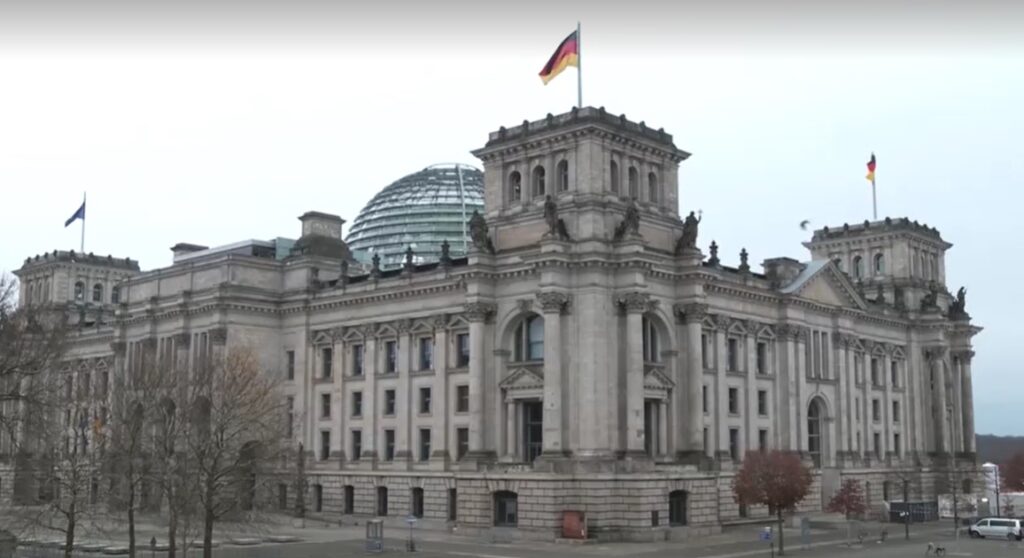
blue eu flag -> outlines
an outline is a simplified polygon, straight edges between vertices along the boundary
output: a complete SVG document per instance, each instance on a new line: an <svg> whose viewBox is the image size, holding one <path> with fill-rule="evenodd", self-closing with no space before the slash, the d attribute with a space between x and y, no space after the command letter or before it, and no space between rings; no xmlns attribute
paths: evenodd
<svg viewBox="0 0 1024 558"><path fill-rule="evenodd" d="M84 221L85 217L86 205L84 200L82 204L76 211L66 222L65 225L65 228L78 219L82 219Z"/></svg>

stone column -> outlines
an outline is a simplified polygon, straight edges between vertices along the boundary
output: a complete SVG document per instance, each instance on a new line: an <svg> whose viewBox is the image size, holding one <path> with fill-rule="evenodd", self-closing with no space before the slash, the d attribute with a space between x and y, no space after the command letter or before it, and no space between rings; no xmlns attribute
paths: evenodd
<svg viewBox="0 0 1024 558"><path fill-rule="evenodd" d="M976 352L968 350L960 353L960 359L962 370L962 401L964 444L964 451L972 454L976 453L976 448L974 418L972 373L971 368L971 362Z"/></svg>
<svg viewBox="0 0 1024 558"><path fill-rule="evenodd" d="M797 438L793 448L803 452L807 452L807 424L806 420L807 404L806 397L808 393L807 380L807 374L809 367L806 348L809 341L810 333L809 329L801 327L797 332L796 341L794 345L796 368L795 367L797 391L793 404L795 415L793 434Z"/></svg>
<svg viewBox="0 0 1024 558"><path fill-rule="evenodd" d="M781 355L777 378L778 406L778 413L776 427L778 431L779 449L794 451L798 450L797 441L794 436L796 425L796 406L794 401L796 397L797 387L795 375L799 372L795 358L795 341L797 334L797 328L788 324L780 324L777 329L778 346L781 350Z"/></svg>
<svg viewBox="0 0 1024 558"><path fill-rule="evenodd" d="M715 400L714 416L716 459L720 462L729 460L729 429L728 420L730 416L728 410L728 400L727 369L728 365L727 350L727 331L730 320L727 316L717 315L715 319L716 330L715 335L716 358L715 362L716 376L714 396Z"/></svg>
<svg viewBox="0 0 1024 558"><path fill-rule="evenodd" d="M510 461L518 461L517 450L517 444L516 435L517 431L516 408L516 404L514 400L510 398L506 400L506 409L505 413L506 423L505 455Z"/></svg>
<svg viewBox="0 0 1024 558"><path fill-rule="evenodd" d="M484 414L486 392L484 388L485 348L486 321L495 311L495 304L483 302L472 302L466 304L464 310L466 317L470 323L470 355L469 378L470 413L469 422L469 440L470 444L468 457L479 459L486 456L484 445L484 433L486 426Z"/></svg>
<svg viewBox="0 0 1024 558"><path fill-rule="evenodd" d="M364 343L363 352L364 386L362 400L364 423L362 434L362 443L360 460L369 462L371 467L375 467L378 455L376 448L377 428L377 418L376 405L377 401L376 378L377 371L376 344L376 326L367 324L363 327ZM335 375L343 375L346 367L344 365L340 373L336 372ZM349 355L343 351L342 358L348 359ZM339 449L344 450L346 446L343 446Z"/></svg>
<svg viewBox="0 0 1024 558"><path fill-rule="evenodd" d="M395 328L398 333L397 362L398 381L396 388L396 408L395 461L407 463L413 461L411 443L411 421L414 414L413 399L411 391L411 356L414 349L411 330L412 321L407 319L397 321Z"/></svg>
<svg viewBox="0 0 1024 558"><path fill-rule="evenodd" d="M935 407L936 411L934 419L936 436L936 452L942 454L949 453L948 423L946 383L943 362L946 347L929 347L925 352L930 368L930 373L934 379L936 392L934 396L936 401Z"/></svg>
<svg viewBox="0 0 1024 558"><path fill-rule="evenodd" d="M833 335L833 345L836 349L836 367L839 389L838 398L842 403L838 412L840 433L838 443L839 456L843 458L851 451L853 446L851 426L852 422L852 385L848 346L848 340L846 335L834 331Z"/></svg>
<svg viewBox="0 0 1024 558"><path fill-rule="evenodd" d="M683 447L691 459L704 457L705 453L703 442L703 419L702 400L703 378L704 373L702 358L702 322L707 313L708 305L700 303L689 303L678 307L685 325L686 335L686 380L685 384L686 396L686 412L679 415L685 418L686 424L682 429L685 435ZM677 389L681 389L683 385L677 384Z"/></svg>
<svg viewBox="0 0 1024 558"><path fill-rule="evenodd" d="M955 358L955 363L951 370L952 374L952 384L953 388L950 396L953 407L953 418L951 426L951 432L953 440L952 445L952 451L957 452L961 452L965 451L965 438L963 428L963 419L964 413L963 402L962 373L963 361L959 358Z"/></svg>
<svg viewBox="0 0 1024 558"><path fill-rule="evenodd" d="M439 315L433 318L434 334L434 346L433 363L434 379L432 387L432 451L431 459L439 461L443 464L447 464L450 458L448 445L449 441L448 422L448 402L449 398L447 376L449 346L448 342L447 327L448 321L447 316Z"/></svg>
<svg viewBox="0 0 1024 558"><path fill-rule="evenodd" d="M657 406L658 414L658 444L656 454L660 456L667 455L669 450L668 445L668 425L669 405L667 400L661 400Z"/></svg>
<svg viewBox="0 0 1024 558"><path fill-rule="evenodd" d="M645 455L644 420L644 403L643 390L644 378L642 334L642 316L649 306L649 294L633 292L620 295L618 301L626 313L626 337L625 341L626 353L626 425L626 451L638 457Z"/></svg>
<svg viewBox="0 0 1024 558"><path fill-rule="evenodd" d="M881 364L881 374L884 387L883 397L884 405L882 414L883 420L883 456L890 455L894 449L893 444L894 417L892 411L892 406L893 396L892 392L893 386L891 380L891 362L892 358L891 353L892 347L885 346L886 359Z"/></svg>
<svg viewBox="0 0 1024 558"><path fill-rule="evenodd" d="M747 443L740 445L748 450L757 450L757 438L758 402L757 394L758 390L757 379L757 334L761 324L751 320L746 323L747 334L746 339L746 406L744 421L744 436Z"/></svg>
<svg viewBox="0 0 1024 558"><path fill-rule="evenodd" d="M561 316L568 302L568 295L560 292L545 292L537 295L544 319L544 351L543 426L543 452L548 457L565 457L563 418L566 402L563 393L562 332Z"/></svg>

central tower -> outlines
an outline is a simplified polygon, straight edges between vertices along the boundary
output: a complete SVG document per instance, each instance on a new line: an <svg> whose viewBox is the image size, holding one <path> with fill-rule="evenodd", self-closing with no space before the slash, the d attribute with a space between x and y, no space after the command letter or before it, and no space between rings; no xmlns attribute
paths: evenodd
<svg viewBox="0 0 1024 558"><path fill-rule="evenodd" d="M496 252L514 250L534 245L547 226L544 208L549 196L557 205L558 216L563 220L569 237L575 241L586 243L612 241L624 207L634 199L642 216L639 233L651 249L671 251L675 240L672 231L679 228L678 201L678 165L690 155L675 147L671 134L608 113L603 108L584 107L556 116L549 114L543 119L492 132L486 145L472 153L482 160L485 168L485 210Z"/></svg>

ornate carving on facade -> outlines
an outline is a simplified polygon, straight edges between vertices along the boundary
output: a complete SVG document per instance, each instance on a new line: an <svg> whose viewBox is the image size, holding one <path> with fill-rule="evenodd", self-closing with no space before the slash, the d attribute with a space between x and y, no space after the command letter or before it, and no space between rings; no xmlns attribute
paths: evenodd
<svg viewBox="0 0 1024 558"><path fill-rule="evenodd" d="M635 199L631 199L627 207L622 221L616 227L613 232L613 241L620 241L628 235L639 237L640 214Z"/></svg>
<svg viewBox="0 0 1024 558"><path fill-rule="evenodd" d="M530 312L532 309L533 303L532 299L525 298L516 300L516 304L519 312L524 313Z"/></svg>
<svg viewBox="0 0 1024 558"><path fill-rule="evenodd" d="M340 266L340 273L338 283L339 285L345 287L348 283L348 279L349 263L347 259L342 259Z"/></svg>
<svg viewBox="0 0 1024 558"><path fill-rule="evenodd" d="M110 342L110 347L115 356L119 357L124 356L125 352L126 346L125 342L120 341Z"/></svg>
<svg viewBox="0 0 1024 558"><path fill-rule="evenodd" d="M707 316L709 305L702 303L686 303L684 304L676 304L674 308L676 313L684 323L689 323L700 322Z"/></svg>
<svg viewBox="0 0 1024 558"><path fill-rule="evenodd" d="M404 271L408 273L412 273L415 267L414 262L414 253L410 245L405 252Z"/></svg>
<svg viewBox="0 0 1024 558"><path fill-rule="evenodd" d="M431 317L430 321L432 326L436 329L444 329L448 327L449 321L447 314L439 314Z"/></svg>
<svg viewBox="0 0 1024 558"><path fill-rule="evenodd" d="M441 245L441 254L439 260L440 265L444 268L449 268L452 264L452 259L450 253L450 245L446 238Z"/></svg>
<svg viewBox="0 0 1024 558"><path fill-rule="evenodd" d="M718 314L720 315L715 315L713 319L715 324L716 328L723 331L727 331L733 320L731 317L724 315Z"/></svg>
<svg viewBox="0 0 1024 558"><path fill-rule="evenodd" d="M339 326L325 330L324 331L325 334L330 337L332 341L336 342L342 340L347 332L347 328L343 326Z"/></svg>
<svg viewBox="0 0 1024 558"><path fill-rule="evenodd" d="M471 322L485 322L493 315L496 310L496 306L492 303L484 302L472 302L464 304L464 312L467 320Z"/></svg>
<svg viewBox="0 0 1024 558"><path fill-rule="evenodd" d="M971 350L960 350L952 353L952 356L957 358L963 363L970 364L972 360L975 355L975 351Z"/></svg>
<svg viewBox="0 0 1024 558"><path fill-rule="evenodd" d="M743 325L748 335L756 336L761 328L761 324L755 320L749 319L743 321Z"/></svg>
<svg viewBox="0 0 1024 558"><path fill-rule="evenodd" d="M966 287L960 287L955 298L950 303L948 310L948 315L950 319L961 319L970 318L965 309L966 305Z"/></svg>
<svg viewBox="0 0 1024 558"><path fill-rule="evenodd" d="M371 261L372 265L371 269L370 274L373 279L378 279L381 274L380 262L380 258L379 254L375 253Z"/></svg>
<svg viewBox="0 0 1024 558"><path fill-rule="evenodd" d="M357 327L361 335L366 339L372 338L376 336L377 328L377 324L365 324Z"/></svg>
<svg viewBox="0 0 1024 558"><path fill-rule="evenodd" d="M214 328L209 331L209 338L211 343L218 345L222 345L226 343L227 337L227 328L223 327L217 327L219 328Z"/></svg>
<svg viewBox="0 0 1024 558"><path fill-rule="evenodd" d="M937 301L938 297L938 285L934 282L929 283L929 293L922 297L920 304L920 308L922 311L938 309Z"/></svg>
<svg viewBox="0 0 1024 558"><path fill-rule="evenodd" d="M493 254L495 251L493 244L489 236L488 228L485 218L475 209L469 221L469 231L473 246L477 249L488 254Z"/></svg>
<svg viewBox="0 0 1024 558"><path fill-rule="evenodd" d="M537 294L537 299L542 309L543 313L562 313L565 311L569 301L569 295L559 292L545 292Z"/></svg>
<svg viewBox="0 0 1024 558"><path fill-rule="evenodd" d="M407 333L412 329L413 323L412 319L405 318L407 319L399 319L394 322L394 327L397 332L401 334Z"/></svg>
<svg viewBox="0 0 1024 558"><path fill-rule="evenodd" d="M699 224L703 217L697 217L692 210L684 221L682 234L676 244L674 252L678 255L689 250L697 250L696 245L698 234Z"/></svg>
<svg viewBox="0 0 1024 558"><path fill-rule="evenodd" d="M550 195L547 195L544 204L544 216L549 230L544 235L544 237L552 237L561 240L571 240L568 233L563 219L559 218L557 204Z"/></svg>
<svg viewBox="0 0 1024 558"><path fill-rule="evenodd" d="M646 293L636 292L629 292L618 295L616 301L627 313L634 312L643 312L648 310L650 306L650 295Z"/></svg>
<svg viewBox="0 0 1024 558"><path fill-rule="evenodd" d="M792 324L784 323L777 325L775 329L777 337L784 340L797 340L799 337L800 327Z"/></svg>

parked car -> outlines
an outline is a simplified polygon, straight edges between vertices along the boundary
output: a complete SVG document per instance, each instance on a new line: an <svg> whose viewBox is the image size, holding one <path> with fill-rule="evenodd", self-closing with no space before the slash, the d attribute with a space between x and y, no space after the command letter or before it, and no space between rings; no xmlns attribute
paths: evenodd
<svg viewBox="0 0 1024 558"><path fill-rule="evenodd" d="M1018 519L1002 518L986 518L978 521L971 526L968 530L969 535L973 538L982 538L986 537L1003 538L1020 541L1024 535L1022 532L1022 520Z"/></svg>

